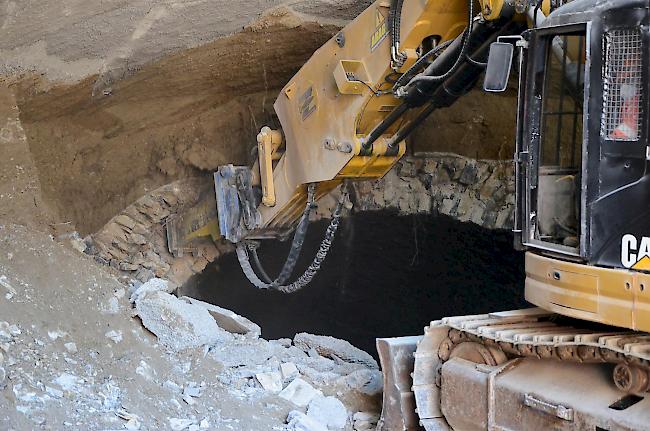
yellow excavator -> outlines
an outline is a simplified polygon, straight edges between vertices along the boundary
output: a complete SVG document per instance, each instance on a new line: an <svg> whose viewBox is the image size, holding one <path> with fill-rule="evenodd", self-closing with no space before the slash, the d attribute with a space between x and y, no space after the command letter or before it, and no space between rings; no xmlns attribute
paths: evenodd
<svg viewBox="0 0 650 431"><path fill-rule="evenodd" d="M234 242L244 274L256 287L292 293L312 281L329 250L343 210L348 206L347 181L377 179L385 175L406 152L405 139L436 109L446 107L470 91L483 75L486 92L504 91L517 75L518 97L515 163L516 203L514 222L515 247L526 252L525 299L539 308L446 318L430 323L421 336L376 340L386 384L380 430L544 430L548 429L615 430L650 429L650 333L650 249L648 112L650 73L650 4L648 0L378 0L321 47L281 91L274 105L282 130L263 127L257 138L257 160L253 166L221 166L214 175L215 197L167 222L169 250L177 255L187 250L194 237L209 236ZM320 248L304 273L291 281L310 217L317 200L339 187L341 195ZM270 277L261 266L256 251L262 240L294 236L287 260L278 277Z"/></svg>

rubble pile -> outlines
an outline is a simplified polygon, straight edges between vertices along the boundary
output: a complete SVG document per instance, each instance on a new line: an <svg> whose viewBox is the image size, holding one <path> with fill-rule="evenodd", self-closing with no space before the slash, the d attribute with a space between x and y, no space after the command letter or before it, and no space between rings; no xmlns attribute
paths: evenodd
<svg viewBox="0 0 650 431"><path fill-rule="evenodd" d="M339 339L300 333L294 339L268 340L260 338L261 329L255 323L228 310L186 297L178 298L171 293L174 284L154 277L144 284L134 280L126 286L116 274L96 264L91 257L46 236L18 226L0 226L0 399L0 429L10 429L203 430L364 430L374 426L380 406L382 377L372 357ZM25 245L17 251L14 245L18 243Z"/></svg>

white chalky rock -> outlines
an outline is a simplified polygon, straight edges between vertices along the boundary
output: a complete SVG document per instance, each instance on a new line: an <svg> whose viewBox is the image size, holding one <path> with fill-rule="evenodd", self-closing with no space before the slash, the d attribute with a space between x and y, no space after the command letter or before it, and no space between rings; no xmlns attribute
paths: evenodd
<svg viewBox="0 0 650 431"><path fill-rule="evenodd" d="M281 373L282 375L283 381L290 381L292 380L299 375L299 371L295 364L290 362L286 363L282 363L280 366Z"/></svg>
<svg viewBox="0 0 650 431"><path fill-rule="evenodd" d="M194 421L189 419L170 418L168 419L170 426L170 428L174 431L180 431L184 430L188 428L193 424L194 424Z"/></svg>
<svg viewBox="0 0 650 431"><path fill-rule="evenodd" d="M139 286L133 293L130 298L130 302L134 303L141 297L148 293L161 291L164 292L169 293L173 290L170 286L168 281L163 279L156 278L152 278L145 283Z"/></svg>
<svg viewBox="0 0 650 431"><path fill-rule="evenodd" d="M143 360L141 360L139 364L136 368L136 374L137 374L143 377L148 380L154 380L156 375L157 375L156 371L147 363Z"/></svg>
<svg viewBox="0 0 650 431"><path fill-rule="evenodd" d="M49 386L45 386L45 392L52 397L57 399L62 398L64 394L63 391L57 389Z"/></svg>
<svg viewBox="0 0 650 431"><path fill-rule="evenodd" d="M283 385L283 381L281 373L276 371L276 372L257 373L255 376L257 380L260 384L264 390L274 393L278 393L282 391Z"/></svg>
<svg viewBox="0 0 650 431"><path fill-rule="evenodd" d="M305 407L316 397L323 395L321 391L313 388L311 385L302 379L296 378L283 390L279 394L280 397L291 402L300 407Z"/></svg>
<svg viewBox="0 0 650 431"><path fill-rule="evenodd" d="M261 331L261 327L243 316L237 314L230 310L189 297L181 297L180 299L195 305L200 306L208 310L219 326L230 333L245 335L249 338L259 338Z"/></svg>
<svg viewBox="0 0 650 431"><path fill-rule="evenodd" d="M288 431L328 431L327 427L310 417L301 412L295 410L290 412L287 418L287 426L285 429Z"/></svg>
<svg viewBox="0 0 650 431"><path fill-rule="evenodd" d="M371 396L377 395L381 393L383 388L383 378L381 373L377 370L361 369L351 373L345 377L345 382L351 389L356 390L364 394Z"/></svg>
<svg viewBox="0 0 650 431"><path fill-rule="evenodd" d="M70 391L74 390L77 386L83 382L83 380L76 376L68 373L64 373L57 377L54 381L54 383L61 387L65 391Z"/></svg>
<svg viewBox="0 0 650 431"><path fill-rule="evenodd" d="M356 421L362 421L377 422L379 419L379 415L375 413L361 411L356 413L353 416L353 420Z"/></svg>
<svg viewBox="0 0 650 431"><path fill-rule="evenodd" d="M345 427L348 419L348 413L341 401L334 397L328 396L330 397L318 397L313 399L309 404L307 415L320 423L325 425L329 430L340 430Z"/></svg>
<svg viewBox="0 0 650 431"><path fill-rule="evenodd" d="M112 330L105 333L105 336L111 340L116 344L122 341L123 337L122 335L122 331L121 331Z"/></svg>
<svg viewBox="0 0 650 431"><path fill-rule="evenodd" d="M353 427L355 431L365 431L370 430L375 428L377 423L379 419L379 415L374 413L368 412L358 412L353 415Z"/></svg>
<svg viewBox="0 0 650 431"><path fill-rule="evenodd" d="M62 338L69 334L67 334L67 332L59 330L54 330L56 331L48 331L48 337L53 341L57 340L58 338Z"/></svg>
<svg viewBox="0 0 650 431"><path fill-rule="evenodd" d="M231 340L233 336L219 327L212 316L205 308L182 301L176 297L167 293L158 291L144 293L138 296L135 302L136 306L136 311L145 327L157 336L160 342L170 349L176 351L208 345L215 345L221 342Z"/></svg>
<svg viewBox="0 0 650 431"><path fill-rule="evenodd" d="M70 343L65 343L64 346L69 353L77 353L78 350L76 344L73 342L68 342Z"/></svg>

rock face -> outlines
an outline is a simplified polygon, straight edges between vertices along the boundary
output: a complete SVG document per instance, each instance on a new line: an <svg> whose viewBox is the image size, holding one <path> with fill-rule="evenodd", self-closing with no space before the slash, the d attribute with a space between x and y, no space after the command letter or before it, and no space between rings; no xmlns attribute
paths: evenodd
<svg viewBox="0 0 650 431"><path fill-rule="evenodd" d="M85 240L88 246L85 252L94 256L97 261L117 269L141 282L145 282L155 277L163 277L177 284L181 284L194 274L201 272L208 263L212 261L222 253L232 249L225 241L218 244L208 240L196 244L192 252L176 259L168 252L165 226L165 222L170 215L178 213L195 204L211 185L205 180L195 178L179 181L159 188L138 200L108 222L102 229ZM250 331L256 330L251 327Z"/></svg>

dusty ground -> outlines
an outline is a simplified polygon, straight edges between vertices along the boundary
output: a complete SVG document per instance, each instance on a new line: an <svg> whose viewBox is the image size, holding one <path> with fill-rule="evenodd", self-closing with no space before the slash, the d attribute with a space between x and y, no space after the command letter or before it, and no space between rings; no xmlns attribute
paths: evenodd
<svg viewBox="0 0 650 431"><path fill-rule="evenodd" d="M129 302L129 283L111 268L99 265L90 257L73 248L66 233L72 227L57 225L43 200L39 177L9 93L2 90L2 157L0 161L0 318L0 430L63 429L150 429L280 430L290 426L285 424L289 412L307 410L262 387L256 374L277 372L280 364L293 363L299 368L300 378L320 389L324 395L332 395L343 401L345 415L350 417L345 428L352 429L352 413L362 410L378 413L378 387L367 388L368 377L377 382L378 374L365 366L332 359L292 346L291 340L270 342L252 337L226 334L208 344L176 351L161 344L156 336L144 328ZM184 328L182 319L175 319L169 330Z"/></svg>

